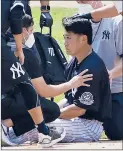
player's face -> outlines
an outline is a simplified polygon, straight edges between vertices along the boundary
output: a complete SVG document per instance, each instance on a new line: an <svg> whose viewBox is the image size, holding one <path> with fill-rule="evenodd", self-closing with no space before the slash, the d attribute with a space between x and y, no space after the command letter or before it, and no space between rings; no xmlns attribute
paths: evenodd
<svg viewBox="0 0 123 151"><path fill-rule="evenodd" d="M82 36L83 37L82 35L75 34L72 32L65 32L64 37L65 42L64 43L67 54L72 56L76 57L79 52L80 54L81 49L82 50L83 45L82 38L83 40Z"/></svg>

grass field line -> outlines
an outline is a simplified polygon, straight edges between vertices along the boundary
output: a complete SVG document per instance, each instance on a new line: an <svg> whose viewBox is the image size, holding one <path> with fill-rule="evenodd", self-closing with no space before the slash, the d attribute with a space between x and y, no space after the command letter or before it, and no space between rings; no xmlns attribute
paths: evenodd
<svg viewBox="0 0 123 151"><path fill-rule="evenodd" d="M78 8L78 3L75 1L50 1L50 6L53 7L58 7L71 8ZM31 7L35 7L40 6L40 2L38 1L31 1L30 3ZM111 1L103 1L104 4L108 4L112 2Z"/></svg>
<svg viewBox="0 0 123 151"><path fill-rule="evenodd" d="M75 1L50 1L50 6L53 7L58 7L71 8L77 8L78 6L77 2ZM38 1L31 1L30 3L31 7L35 7L40 6L40 2Z"/></svg>

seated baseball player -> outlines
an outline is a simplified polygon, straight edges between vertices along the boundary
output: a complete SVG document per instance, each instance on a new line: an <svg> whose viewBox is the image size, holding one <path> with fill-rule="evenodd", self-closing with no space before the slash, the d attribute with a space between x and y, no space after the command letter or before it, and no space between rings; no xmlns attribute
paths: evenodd
<svg viewBox="0 0 123 151"><path fill-rule="evenodd" d="M66 135L62 142L79 142L98 141L101 137L103 131L103 127L102 125L105 120L111 118L111 94L110 89L109 76L106 68L103 62L99 56L94 52L91 46L92 42L92 28L91 24L88 20L84 19L75 19L69 18L63 18L63 26L65 30L65 34L64 35L66 52L73 57L66 70L66 77L68 81L73 77L78 74L85 69L89 69L89 71L93 76L93 80L87 82L91 87L82 87L76 88L71 90L66 93L67 106L61 109L61 114L59 118L61 118L49 124L51 125L49 126L64 127L66 131Z"/></svg>

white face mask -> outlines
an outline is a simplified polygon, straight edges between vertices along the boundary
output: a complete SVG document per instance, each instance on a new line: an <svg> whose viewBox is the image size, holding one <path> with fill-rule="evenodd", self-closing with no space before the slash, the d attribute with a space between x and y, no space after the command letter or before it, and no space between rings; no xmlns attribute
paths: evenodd
<svg viewBox="0 0 123 151"><path fill-rule="evenodd" d="M25 42L25 44L28 48L32 48L33 44L34 46L35 40L33 33L31 34L30 34L28 38Z"/></svg>

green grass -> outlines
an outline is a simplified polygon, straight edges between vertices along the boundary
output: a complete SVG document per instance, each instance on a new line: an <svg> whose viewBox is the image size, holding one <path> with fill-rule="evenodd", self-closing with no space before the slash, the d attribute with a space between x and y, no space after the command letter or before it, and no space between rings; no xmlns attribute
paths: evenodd
<svg viewBox="0 0 123 151"><path fill-rule="evenodd" d="M73 8L51 8L51 10L50 14L52 15L53 19L52 34L52 35L57 41L66 57L68 60L68 57L66 53L65 52L64 45L64 41L63 36L64 30L62 26L62 19L63 17L67 17L71 16L77 12L77 9ZM34 31L37 32L38 30L38 32L42 31L40 29L39 23L40 17L40 11L39 7L34 7L33 9L32 7L32 12L35 25L34 26ZM57 102L63 98L64 98L64 97L63 93L62 95L55 97L55 102ZM48 28L45 27L43 31L43 33L47 33L49 31Z"/></svg>

